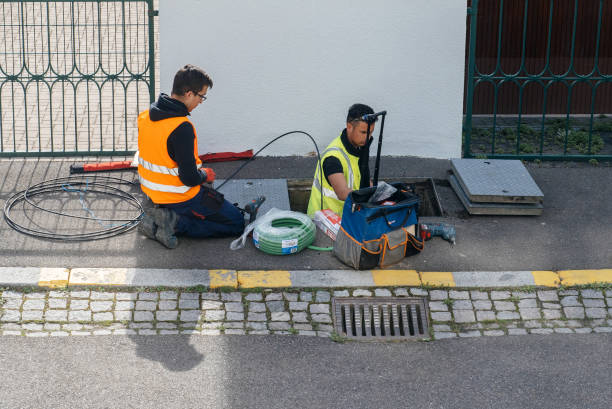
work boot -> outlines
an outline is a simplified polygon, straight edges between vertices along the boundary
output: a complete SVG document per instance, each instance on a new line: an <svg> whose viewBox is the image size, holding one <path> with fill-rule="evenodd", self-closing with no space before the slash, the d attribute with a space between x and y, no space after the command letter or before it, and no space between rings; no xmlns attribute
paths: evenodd
<svg viewBox="0 0 612 409"><path fill-rule="evenodd" d="M168 248L173 249L178 246L178 240L175 234L175 230L178 219L178 215L174 212L166 208L156 208L151 210L154 222L157 226L154 238Z"/></svg>
<svg viewBox="0 0 612 409"><path fill-rule="evenodd" d="M157 226L150 212L153 209L147 209L143 214L143 216L139 223L138 228L139 232L149 238L154 240L156 239L155 235L157 230Z"/></svg>

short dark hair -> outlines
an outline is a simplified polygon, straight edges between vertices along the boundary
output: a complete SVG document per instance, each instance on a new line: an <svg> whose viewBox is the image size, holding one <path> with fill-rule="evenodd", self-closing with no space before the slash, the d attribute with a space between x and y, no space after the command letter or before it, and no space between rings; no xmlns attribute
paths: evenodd
<svg viewBox="0 0 612 409"><path fill-rule="evenodd" d="M362 117L365 115L374 113L374 110L370 106L363 104L357 103L352 105L349 109L347 116L347 122L362 121Z"/></svg>
<svg viewBox="0 0 612 409"><path fill-rule="evenodd" d="M187 64L176 73L173 82L172 93L181 96L190 91L196 93L201 91L204 86L213 87L213 83L211 78L205 71L198 67L191 64Z"/></svg>

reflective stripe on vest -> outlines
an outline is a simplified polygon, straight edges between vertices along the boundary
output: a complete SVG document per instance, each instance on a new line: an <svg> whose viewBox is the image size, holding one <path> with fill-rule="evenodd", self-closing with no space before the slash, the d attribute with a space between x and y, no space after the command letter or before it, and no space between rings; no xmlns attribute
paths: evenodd
<svg viewBox="0 0 612 409"><path fill-rule="evenodd" d="M179 177L178 167L170 168L148 162L141 157L138 158L138 163L146 169L153 172L158 173L175 176ZM200 164L197 164L197 168L200 169L202 166L201 162Z"/></svg>

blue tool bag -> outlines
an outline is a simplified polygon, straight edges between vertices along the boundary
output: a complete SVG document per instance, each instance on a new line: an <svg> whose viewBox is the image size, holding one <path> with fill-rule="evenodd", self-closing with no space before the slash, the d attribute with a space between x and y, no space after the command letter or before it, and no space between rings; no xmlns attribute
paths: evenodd
<svg viewBox="0 0 612 409"><path fill-rule="evenodd" d="M345 201L341 225L334 244L334 254L344 263L356 269L370 269L377 266L384 267L398 262L406 256L415 254L423 250L423 242L415 230L418 225L417 216L420 198L413 193L407 184L401 183L393 183L389 185L397 190L389 197L381 201L372 202L371 198L376 193L376 187L368 187L351 192Z"/></svg>

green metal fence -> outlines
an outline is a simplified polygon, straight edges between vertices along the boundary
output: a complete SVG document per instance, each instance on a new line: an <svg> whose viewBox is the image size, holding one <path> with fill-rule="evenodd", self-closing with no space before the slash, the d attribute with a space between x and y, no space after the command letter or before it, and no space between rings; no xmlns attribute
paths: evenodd
<svg viewBox="0 0 612 409"><path fill-rule="evenodd" d="M154 19L153 0L43 1L0 1L0 156L130 155L137 149L137 134L136 119L139 111L146 109L155 96Z"/></svg>
<svg viewBox="0 0 612 409"><path fill-rule="evenodd" d="M612 89L612 21L612 2L605 0L488 0L480 3L490 11L493 2L496 10L479 23L479 1L473 0L468 5L469 28L463 151L463 157L476 157L538 160L612 160L612 118L607 110ZM503 98L514 98L516 108L511 112L498 113ZM494 44L488 56L481 46L484 40ZM487 108L489 112L474 114L475 101L482 109ZM512 36L516 46L511 51L507 36ZM509 61L516 63L512 69L503 66ZM562 39L558 33L565 29L568 35ZM553 104L564 111L554 113ZM474 98L489 98L484 104ZM512 9L514 16L508 16Z"/></svg>

